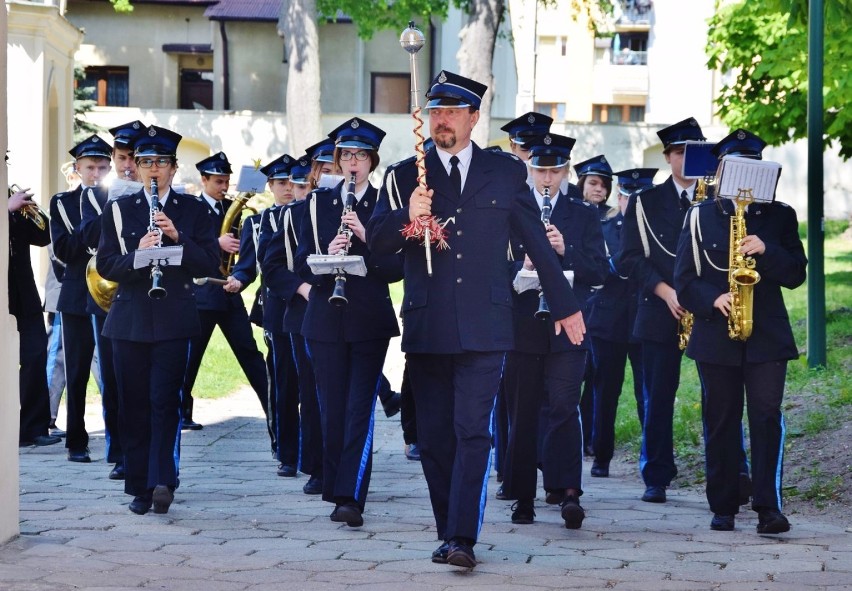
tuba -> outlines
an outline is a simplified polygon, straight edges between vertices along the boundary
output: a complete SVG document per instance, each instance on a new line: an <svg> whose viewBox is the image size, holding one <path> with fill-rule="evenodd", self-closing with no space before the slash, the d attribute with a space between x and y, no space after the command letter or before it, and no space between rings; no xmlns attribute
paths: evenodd
<svg viewBox="0 0 852 591"><path fill-rule="evenodd" d="M220 230L220 237L229 233L239 238L242 227L242 213L245 208L256 214L258 212L253 208L248 206L247 203L255 194L254 192L245 192L239 194L233 198L231 203L226 212ZM237 253L228 253L223 251L221 254L219 270L224 277L228 277L231 273L237 257Z"/></svg>
<svg viewBox="0 0 852 591"><path fill-rule="evenodd" d="M743 255L738 249L740 243L746 235L745 209L749 203L753 202L752 189L741 189L735 199L736 210L730 221L729 258L729 289L732 296L731 309L728 319L728 328L730 339L745 341L751 336L753 328L753 293L754 285L760 281L760 274L754 269L756 262L752 257Z"/></svg>

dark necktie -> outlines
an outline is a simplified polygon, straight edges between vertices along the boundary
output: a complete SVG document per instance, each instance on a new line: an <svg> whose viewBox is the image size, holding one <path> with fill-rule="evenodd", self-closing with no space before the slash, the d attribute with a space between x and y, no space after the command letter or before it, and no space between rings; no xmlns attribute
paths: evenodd
<svg viewBox="0 0 852 591"><path fill-rule="evenodd" d="M680 198L681 204L683 209L685 210L689 208L691 204L691 203L688 196L688 192L684 189L681 193Z"/></svg>
<svg viewBox="0 0 852 591"><path fill-rule="evenodd" d="M459 160L457 156L453 155L450 159L451 169L449 175L451 184L455 190L456 194L460 197L462 187L460 170L458 169Z"/></svg>
<svg viewBox="0 0 852 591"><path fill-rule="evenodd" d="M221 201L217 201L215 205L216 205L216 210L220 216L224 217L225 214L224 205Z"/></svg>

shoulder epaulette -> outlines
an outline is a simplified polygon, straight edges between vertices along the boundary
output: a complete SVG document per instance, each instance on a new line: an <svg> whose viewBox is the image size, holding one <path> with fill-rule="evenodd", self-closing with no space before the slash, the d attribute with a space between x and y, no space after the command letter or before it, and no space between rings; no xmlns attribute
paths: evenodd
<svg viewBox="0 0 852 591"><path fill-rule="evenodd" d="M409 164L416 163L416 155L410 157L400 161L392 164L387 168L386 172L392 169L396 169Z"/></svg>
<svg viewBox="0 0 852 591"><path fill-rule="evenodd" d="M520 158L519 158L514 154L510 152L502 151L498 151L488 150L489 153L516 161L521 162Z"/></svg>

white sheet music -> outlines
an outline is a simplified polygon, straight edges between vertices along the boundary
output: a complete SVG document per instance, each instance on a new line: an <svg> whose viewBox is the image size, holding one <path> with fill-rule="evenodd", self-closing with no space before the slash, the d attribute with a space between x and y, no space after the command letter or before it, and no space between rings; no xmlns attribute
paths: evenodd
<svg viewBox="0 0 852 591"><path fill-rule="evenodd" d="M781 172L781 167L780 163L769 161L757 160L736 156L724 156L717 181L717 195L724 198L733 199L742 191L751 190L755 202L773 202L777 185Z"/></svg>
<svg viewBox="0 0 852 591"><path fill-rule="evenodd" d="M160 247L141 249L136 249L134 257L134 269L138 269L152 266L159 263L162 267L171 266L180 266L182 260L183 246L177 244L176 246Z"/></svg>

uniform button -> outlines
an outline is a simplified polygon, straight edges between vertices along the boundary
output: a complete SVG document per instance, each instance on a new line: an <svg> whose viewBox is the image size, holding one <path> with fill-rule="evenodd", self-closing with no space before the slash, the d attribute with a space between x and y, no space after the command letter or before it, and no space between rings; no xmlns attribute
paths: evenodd
<svg viewBox="0 0 852 591"><path fill-rule="evenodd" d="M462 236L463 234L462 230L457 230L456 234L458 235L456 236Z"/></svg>
<svg viewBox="0 0 852 591"><path fill-rule="evenodd" d="M492 200L492 205L496 205L497 201L496 203L496 200Z"/></svg>
<svg viewBox="0 0 852 591"><path fill-rule="evenodd" d="M712 246L714 247L712 248L716 248L717 246L717 245L715 242Z"/></svg>
<svg viewBox="0 0 852 591"><path fill-rule="evenodd" d="M462 253L457 253L456 256L457 259L462 259Z"/></svg>
<svg viewBox="0 0 852 591"><path fill-rule="evenodd" d="M462 283L462 279L460 276L459 279L458 277L456 281L458 285Z"/></svg>
<svg viewBox="0 0 852 591"><path fill-rule="evenodd" d="M461 209L460 207L456 209L456 213L462 213L462 207Z"/></svg>

